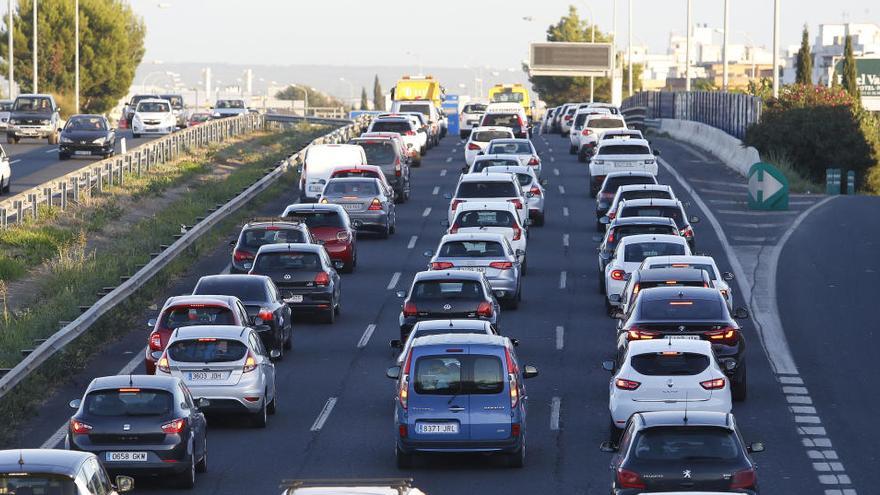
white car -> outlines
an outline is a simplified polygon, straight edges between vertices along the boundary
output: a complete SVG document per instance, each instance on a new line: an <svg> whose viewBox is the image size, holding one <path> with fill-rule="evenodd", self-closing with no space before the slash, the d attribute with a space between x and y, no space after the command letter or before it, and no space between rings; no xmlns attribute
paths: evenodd
<svg viewBox="0 0 880 495"><path fill-rule="evenodd" d="M457 209L455 216L448 229L448 234L469 233L493 233L503 235L510 244L520 263L520 270L523 275L526 271L527 227L517 214L517 210L511 203L502 201L470 201L460 205Z"/></svg>
<svg viewBox="0 0 880 495"><path fill-rule="evenodd" d="M587 116L582 130L575 135L578 137L577 146L578 161L586 162L596 149L597 144L605 132L613 130L626 130L627 128L625 121L622 116L618 115L591 113L598 111L595 109L587 109L591 114Z"/></svg>
<svg viewBox="0 0 880 495"><path fill-rule="evenodd" d="M498 155L488 154L478 155L470 166L471 167L463 166L463 173L479 173L490 167L520 166L519 158L515 155L506 155L502 154Z"/></svg>
<svg viewBox="0 0 880 495"><path fill-rule="evenodd" d="M459 115L459 123L460 129L459 133L461 139L466 139L473 128L478 126L487 107L487 103L471 102L464 105Z"/></svg>
<svg viewBox="0 0 880 495"><path fill-rule="evenodd" d="M611 260L605 268L606 309L611 309L620 303L611 301L611 295L621 296L626 280L631 273L638 268L645 259L652 256L667 256L692 255L691 251L685 238L680 236L670 235L639 234L625 237L618 244Z"/></svg>
<svg viewBox="0 0 880 495"><path fill-rule="evenodd" d="M529 217L536 226L543 226L545 219L545 212L544 205L545 191L542 182L538 177L532 167L519 165L517 166L490 166L483 169L489 173L508 173L514 175L521 187L523 193L527 199L529 212Z"/></svg>
<svg viewBox="0 0 880 495"><path fill-rule="evenodd" d="M427 132L424 130L420 130L420 123L416 117L408 115L399 115L397 116L379 116L372 121L368 129L367 133L395 132L399 134L405 145L408 150L415 150L417 157L413 160L420 166L423 152L427 147Z"/></svg>
<svg viewBox="0 0 880 495"><path fill-rule="evenodd" d="M144 134L170 134L176 129L177 121L169 101L162 99L143 99L137 105L132 120L132 129L133 137L137 138Z"/></svg>
<svg viewBox="0 0 880 495"><path fill-rule="evenodd" d="M646 139L628 139L624 140L609 140L599 141L595 152L589 162L591 195L596 195L606 175L612 172L629 171L644 171L656 176L658 171L658 167L655 155Z"/></svg>
<svg viewBox="0 0 880 495"><path fill-rule="evenodd" d="M336 167L348 166L357 167L367 165L367 158L364 150L360 145L340 144L315 144L309 146L305 152L305 158L302 166L300 184L300 202L317 202L332 172Z"/></svg>
<svg viewBox="0 0 880 495"><path fill-rule="evenodd" d="M609 410L611 418L610 432L623 429L632 414L638 412L669 411L675 410L702 411L729 413L732 408L730 383L717 361L710 342L705 340L668 338L664 339L636 341L630 342L620 363L604 362L602 366L610 371L616 370L609 383Z"/></svg>
<svg viewBox="0 0 880 495"><path fill-rule="evenodd" d="M464 148L465 160L468 166L472 165L476 156L481 154L485 154L485 150L490 142L494 139L515 138L512 129L508 127L494 126L478 126L473 129Z"/></svg>
<svg viewBox="0 0 880 495"><path fill-rule="evenodd" d="M563 113L559 116L559 128L560 132L563 137L569 134L573 124L576 111L579 104L577 103L573 103L571 104L566 104L563 109Z"/></svg>
<svg viewBox="0 0 880 495"><path fill-rule="evenodd" d="M248 113L247 105L243 99L218 99L213 107L213 112L212 114L213 118L222 118L240 116Z"/></svg>
<svg viewBox="0 0 880 495"><path fill-rule="evenodd" d="M656 184L633 184L631 185L623 185L618 188L605 215L609 220L613 220L616 216L617 208L621 201L640 199L668 199L675 200L677 199L671 186Z"/></svg>
<svg viewBox="0 0 880 495"><path fill-rule="evenodd" d="M588 118L593 115L612 115L607 109L596 109L584 107L580 107L575 113L572 125L569 132L569 137L570 143L569 154L577 154L580 147L582 133L591 133L593 132L584 128ZM583 136L588 136L588 134L583 134Z"/></svg>
<svg viewBox="0 0 880 495"><path fill-rule="evenodd" d="M0 100L0 131L5 131L9 124L9 120L14 101L10 100Z"/></svg>
<svg viewBox="0 0 880 495"><path fill-rule="evenodd" d="M4 148L0 144L0 193L8 193L11 185L11 169L10 160Z"/></svg>
<svg viewBox="0 0 880 495"><path fill-rule="evenodd" d="M516 139L495 139L490 142L485 152L488 155L498 154L511 155L517 155L520 165L527 166L535 170L536 175L541 176L542 164L537 152L531 140L527 139L518 138Z"/></svg>
<svg viewBox="0 0 880 495"><path fill-rule="evenodd" d="M720 272L713 257L709 256L695 255L688 256L662 256L648 257L642 262L641 269L669 268L696 269L701 269L707 272L715 287L717 287L724 297L730 310L733 309L733 292L729 283L735 278L732 272Z"/></svg>
<svg viewBox="0 0 880 495"><path fill-rule="evenodd" d="M491 174L483 172L478 174L467 174L460 176L454 195L446 195L450 202L447 220L452 224L458 205L471 201L482 202L501 201L511 203L515 208L522 225L527 225L528 212L526 198L523 194L518 182L512 175L506 173L502 174L495 173Z"/></svg>

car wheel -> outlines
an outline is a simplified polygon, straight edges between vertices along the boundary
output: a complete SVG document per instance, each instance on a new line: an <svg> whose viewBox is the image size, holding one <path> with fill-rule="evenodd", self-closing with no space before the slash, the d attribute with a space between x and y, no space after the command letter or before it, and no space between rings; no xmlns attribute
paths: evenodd
<svg viewBox="0 0 880 495"><path fill-rule="evenodd" d="M17 144L19 143L21 138L17 137L14 137L13 140L14 143Z"/></svg>
<svg viewBox="0 0 880 495"><path fill-rule="evenodd" d="M586 150L587 149L583 148L578 152L578 161L584 163L587 161L587 157Z"/></svg>
<svg viewBox="0 0 880 495"><path fill-rule="evenodd" d="M189 461L189 465L187 470L179 475L177 484L179 488L187 489L191 489L195 487L196 468L195 461L192 456Z"/></svg>
<svg viewBox="0 0 880 495"><path fill-rule="evenodd" d="M5 193L9 193L11 188L11 177L10 177L6 179L6 180L3 184L2 188L2 192Z"/></svg>
<svg viewBox="0 0 880 495"><path fill-rule="evenodd" d="M606 229L605 226L605 224L601 223L597 218L596 225L596 231L600 233L604 233Z"/></svg>
<svg viewBox="0 0 880 495"><path fill-rule="evenodd" d="M133 138L136 139L140 138L140 134L136 133L133 133Z"/></svg>
<svg viewBox="0 0 880 495"><path fill-rule="evenodd" d="M15 143L15 141L14 137L8 134L7 135L7 144L11 144Z"/></svg>
<svg viewBox="0 0 880 495"><path fill-rule="evenodd" d="M283 346L284 350L288 350L292 349L292 333L293 329L292 326L289 330L289 331L288 335L284 342Z"/></svg>
<svg viewBox="0 0 880 495"><path fill-rule="evenodd" d="M267 414L272 415L276 414L277 410L277 390L274 396L273 395L273 400L271 401L267 407Z"/></svg>
<svg viewBox="0 0 880 495"><path fill-rule="evenodd" d="M266 428L268 421L268 408L266 403L267 393L265 393L260 410L254 414L252 419L252 423L255 428Z"/></svg>
<svg viewBox="0 0 880 495"><path fill-rule="evenodd" d="M388 223L387 222L383 230L379 233L379 237L383 239L387 239L390 235L390 224Z"/></svg>
<svg viewBox="0 0 880 495"><path fill-rule="evenodd" d="M207 434L205 434L203 449L203 455L196 465L195 468L198 473L203 473L207 472L208 468L208 445Z"/></svg>
<svg viewBox="0 0 880 495"><path fill-rule="evenodd" d="M522 468L524 465L526 453L526 443L523 438L522 444L519 450L506 456L507 465L512 468Z"/></svg>
<svg viewBox="0 0 880 495"><path fill-rule="evenodd" d="M411 467L413 463L413 454L410 454L402 452L399 447L395 446L395 454L396 464L398 468L402 469L406 469Z"/></svg>
<svg viewBox="0 0 880 495"><path fill-rule="evenodd" d="M506 300L505 301L505 308L514 310L518 308L520 300L519 294L516 295Z"/></svg>
<svg viewBox="0 0 880 495"><path fill-rule="evenodd" d="M745 361L740 361L740 369L737 373L741 376L736 380L731 380L731 391L733 400L738 402L745 401L747 397L747 371Z"/></svg>
<svg viewBox="0 0 880 495"><path fill-rule="evenodd" d="M544 226L545 222L545 214L544 212L540 212L536 215L534 225L537 226Z"/></svg>
<svg viewBox="0 0 880 495"><path fill-rule="evenodd" d="M468 133L465 131L460 131L459 135L462 140L466 139L468 137Z"/></svg>
<svg viewBox="0 0 880 495"><path fill-rule="evenodd" d="M335 323L337 313L335 307L335 302L332 302L330 308L325 312L324 317L324 323L331 325Z"/></svg>
<svg viewBox="0 0 880 495"><path fill-rule="evenodd" d="M70 155L69 155L65 153L59 153L58 158L61 162L70 158Z"/></svg>
<svg viewBox="0 0 880 495"><path fill-rule="evenodd" d="M570 145L569 152L569 154L574 155L577 153L577 147L574 145Z"/></svg>
<svg viewBox="0 0 880 495"><path fill-rule="evenodd" d="M613 419L609 419L609 441L613 444L617 444L621 436L622 430L616 427L615 423L614 423Z"/></svg>
<svg viewBox="0 0 880 495"><path fill-rule="evenodd" d="M605 277L603 272L599 272L597 273L598 283L598 289L599 293L605 295L606 291L605 284Z"/></svg>
<svg viewBox="0 0 880 495"><path fill-rule="evenodd" d="M389 234L393 234L396 233L396 219L395 217L395 221L390 224L389 229Z"/></svg>
<svg viewBox="0 0 880 495"><path fill-rule="evenodd" d="M524 259L522 262L520 271L522 276L525 276L527 272L527 261Z"/></svg>

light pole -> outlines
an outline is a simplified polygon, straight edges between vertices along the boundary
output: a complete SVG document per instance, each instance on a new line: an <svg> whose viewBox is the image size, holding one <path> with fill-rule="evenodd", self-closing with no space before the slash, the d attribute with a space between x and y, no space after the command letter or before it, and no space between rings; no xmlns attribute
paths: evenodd
<svg viewBox="0 0 880 495"><path fill-rule="evenodd" d="M616 59L617 55L616 46L617 10L617 0L612 0L612 25L611 29L612 45L611 70L610 79L610 94L613 103L614 97L616 85L615 81L616 73Z"/></svg>
<svg viewBox="0 0 880 495"><path fill-rule="evenodd" d="M633 72L632 49L633 16L632 0L629 0L628 5L628 93L630 97L633 95Z"/></svg>
<svg viewBox="0 0 880 495"><path fill-rule="evenodd" d="M8 74L9 96L10 99L14 99L14 69L13 34L13 4L12 0L8 0L8 20L7 24L8 36Z"/></svg>
<svg viewBox="0 0 880 495"><path fill-rule="evenodd" d="M722 87L724 92L728 92L729 82L729 67L728 44L729 20L729 4L728 0L724 0L723 15L723 40L722 47L723 69Z"/></svg>
<svg viewBox="0 0 880 495"><path fill-rule="evenodd" d="M588 10L590 18L589 22L591 27L591 43L595 43L595 20L594 13L591 7L583 0L582 5ZM594 102L594 87L595 77L590 75L590 103Z"/></svg>
<svg viewBox="0 0 880 495"><path fill-rule="evenodd" d="M301 89L304 95L304 117L308 116L309 103L308 98L308 88L306 87L300 86L296 84L290 84L291 87L297 88Z"/></svg>
<svg viewBox="0 0 880 495"><path fill-rule="evenodd" d="M33 93L38 93L38 46L37 42L38 36L37 8L38 0L33 0L33 38L32 42L33 62Z"/></svg>
<svg viewBox="0 0 880 495"><path fill-rule="evenodd" d="M74 105L76 114L80 113L80 73L79 50L80 37L79 32L79 0L74 0L75 14L75 93L75 100Z"/></svg>
<svg viewBox="0 0 880 495"><path fill-rule="evenodd" d="M691 56L692 32L691 26L692 24L692 0L687 0L687 13L686 17L687 21L686 42L685 78L685 90L689 92L691 89L691 80L690 76Z"/></svg>
<svg viewBox="0 0 880 495"><path fill-rule="evenodd" d="M773 40L773 79L772 86L774 99L779 97L779 69L778 65L779 47L780 14L780 0L774 0L774 17Z"/></svg>

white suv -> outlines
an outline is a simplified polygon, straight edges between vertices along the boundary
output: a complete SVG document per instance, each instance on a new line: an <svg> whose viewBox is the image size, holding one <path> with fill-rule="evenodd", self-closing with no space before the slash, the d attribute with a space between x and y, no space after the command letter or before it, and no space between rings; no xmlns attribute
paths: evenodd
<svg viewBox="0 0 880 495"><path fill-rule="evenodd" d="M472 102L465 105L460 112L459 118L460 134L460 139L465 139L470 135L472 128L479 126L481 120L484 113L486 112L487 104L483 103Z"/></svg>
<svg viewBox="0 0 880 495"><path fill-rule="evenodd" d="M570 144L569 154L577 154L580 148L581 136L585 132L585 125L588 117L592 115L611 115L607 109L599 109L583 108L578 110L575 114L569 134Z"/></svg>
<svg viewBox="0 0 880 495"><path fill-rule="evenodd" d="M467 144L464 148L465 160L469 168L472 165L477 155L484 154L490 141L496 139L515 138L512 129L508 127L496 126L480 126L473 129L469 137Z"/></svg>
<svg viewBox="0 0 880 495"><path fill-rule="evenodd" d="M452 225L457 209L460 204L473 201L484 202L505 201L513 204L516 209L521 225L527 225L528 211L527 199L523 194L518 181L514 176L508 173L483 173L467 174L461 176L454 196L449 196L450 202L448 213L448 222Z"/></svg>
<svg viewBox="0 0 880 495"><path fill-rule="evenodd" d="M588 158L593 152L604 132L614 130L624 130L628 128L622 116L617 115L603 114L593 114L587 116L582 130L578 133L577 152L579 161L586 162ZM592 109L588 109L589 112L595 112L598 110ZM601 111L608 111L603 109Z"/></svg>
<svg viewBox="0 0 880 495"><path fill-rule="evenodd" d="M623 140L606 140L600 141L589 163L591 195L596 195L606 175L612 172L637 171L644 171L656 176L658 171L655 155L660 153L652 151L649 142L643 139L627 139Z"/></svg>
<svg viewBox="0 0 880 495"><path fill-rule="evenodd" d="M133 137L136 138L143 134L170 134L176 129L177 121L169 101L162 99L146 99L140 101L137 105L132 120L132 129Z"/></svg>

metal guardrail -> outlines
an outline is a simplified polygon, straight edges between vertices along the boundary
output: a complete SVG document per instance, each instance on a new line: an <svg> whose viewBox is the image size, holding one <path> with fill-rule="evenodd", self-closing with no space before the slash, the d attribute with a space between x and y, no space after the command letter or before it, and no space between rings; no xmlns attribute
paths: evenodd
<svg viewBox="0 0 880 495"><path fill-rule="evenodd" d="M69 201L79 202L82 194L89 194L93 191L103 192L105 187L124 183L126 173L140 175L157 165L176 158L187 149L224 141L229 138L262 129L264 125L264 116L255 114L248 114L237 117L211 121L167 135L136 147L122 154L98 161L24 191L0 202L0 228L5 228L12 224L23 222L27 217L36 218L40 205L59 206L62 210L66 209Z"/></svg>
<svg viewBox="0 0 880 495"><path fill-rule="evenodd" d="M646 125L645 121L646 119L647 107L636 106L638 107L630 107L621 109L621 113L624 117L628 128L636 129L644 132Z"/></svg>
<svg viewBox="0 0 880 495"><path fill-rule="evenodd" d="M354 122L350 119L343 118L311 117L273 113L264 114L265 121L268 123L272 122L285 123L301 123L303 122L317 124L321 124L336 125L341 124L346 125Z"/></svg>
<svg viewBox="0 0 880 495"><path fill-rule="evenodd" d="M621 107L624 112L629 108L645 107L645 119L656 119L661 118L697 121L722 130L731 135L740 139L744 137L747 128L760 120L763 104L762 98L744 94L705 91L699 92L661 92L639 92L624 101Z"/></svg>
<svg viewBox="0 0 880 495"><path fill-rule="evenodd" d="M264 176L237 196L205 217L133 275L102 297L78 317L33 349L26 357L0 378L0 399L46 361L84 333L105 314L136 292L187 248L218 223L241 207L267 188L287 171L300 166L304 155L304 148L281 162ZM369 123L370 118L363 118L312 141L312 144L342 143L359 134Z"/></svg>

